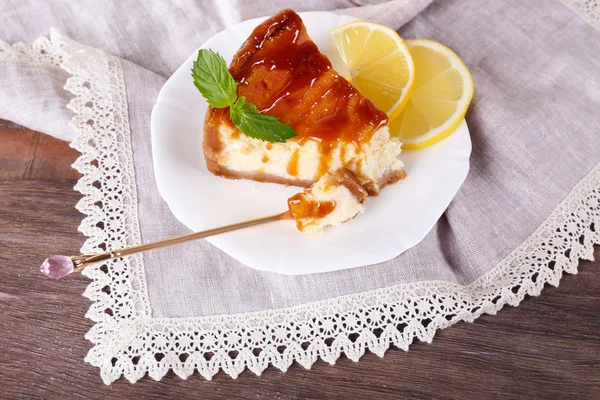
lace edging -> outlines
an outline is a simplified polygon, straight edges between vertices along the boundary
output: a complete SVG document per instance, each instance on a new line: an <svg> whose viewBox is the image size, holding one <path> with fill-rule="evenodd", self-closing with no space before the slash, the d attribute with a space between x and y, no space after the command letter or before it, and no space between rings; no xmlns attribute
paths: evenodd
<svg viewBox="0 0 600 400"><path fill-rule="evenodd" d="M13 64L33 66L42 66L48 68L55 68L59 69L63 60L63 52L60 45L51 42L48 38L40 37L31 45L26 44L21 42L10 45L0 39L0 64Z"/></svg>
<svg viewBox="0 0 600 400"><path fill-rule="evenodd" d="M570 8L580 15L588 24L595 28L600 30L600 0L560 0L563 4Z"/></svg>
<svg viewBox="0 0 600 400"><path fill-rule="evenodd" d="M126 93L122 67L119 59L96 49L81 45L52 29L50 40L40 39L46 54L53 53L59 54L60 67L70 74L64 88L75 96L66 107L76 113L69 125L79 134L70 145L82 154L72 166L83 175L74 187L84 196L75 207L86 216L78 228L87 238L81 249L82 253L94 253L116 248L128 247L141 242L137 210L137 189L135 180ZM82 273L92 280L83 294L93 302L85 316L97 324L85 335L94 345L85 360L100 368L103 380L107 383L115 379L105 373L112 359L112 354L140 334L146 322L150 317L150 309L141 254L88 267Z"/></svg>
<svg viewBox="0 0 600 400"><path fill-rule="evenodd" d="M179 319L151 318L142 259L138 256L86 268L84 273L93 280L83 294L93 302L86 316L96 323L86 336L94 345L85 360L100 368L102 378L107 385L123 375L133 383L148 373L154 379L160 379L171 369L183 379L197 371L208 380L220 370L235 378L247 368L258 375L271 364L285 372L294 361L309 369L318 357L333 365L342 352L356 362L368 350L382 357L391 344L406 350L414 339L430 342L436 331L460 321L472 321L484 313L494 314L506 304L517 306L526 295L538 296L546 283L557 286L563 272L576 273L579 259L593 259L593 245L600 243L600 163L574 188L535 233L492 270L466 287L439 281L404 284L287 308L244 314ZM80 134L72 146L83 153L73 166L84 175L75 186L84 196L76 207L86 215L79 228L88 238L82 248L83 253L136 244L140 241L135 180L122 66L117 58L79 44L53 31L50 41L44 42L47 49L61 53L63 67L72 74L65 87L76 96L68 106L76 113L71 125Z"/></svg>

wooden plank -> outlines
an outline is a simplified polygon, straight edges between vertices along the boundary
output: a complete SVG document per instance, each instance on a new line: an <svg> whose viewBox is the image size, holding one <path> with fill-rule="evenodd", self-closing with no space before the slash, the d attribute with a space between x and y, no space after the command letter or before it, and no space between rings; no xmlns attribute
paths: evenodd
<svg viewBox="0 0 600 400"><path fill-rule="evenodd" d="M64 180L71 181L77 181L81 175L70 166L79 157L80 153L76 150L72 148L65 142L44 134L38 133L40 137L37 143L36 152L27 179L36 180L45 180L60 181Z"/></svg>
<svg viewBox="0 0 600 400"><path fill-rule="evenodd" d="M0 130L7 129L17 129L26 130L28 129L21 126L10 121L0 119Z"/></svg>
<svg viewBox="0 0 600 400"><path fill-rule="evenodd" d="M31 131L13 124L0 123L0 180L33 179L31 180L76 181L79 177L79 173L70 166L78 156L78 152L68 146L66 142L62 141L41 133Z"/></svg>
<svg viewBox="0 0 600 400"><path fill-rule="evenodd" d="M76 229L82 217L73 207L81 196L72 190L73 182L57 180L56 175L49 174L42 180L28 180L17 177L0 183L0 376L1 398L48 398L123 399L202 398L221 399L270 398L285 399L313 398L336 399L361 398L393 399L400 398L563 398L596 399L600 390L600 262L581 262L579 275L565 275L559 288L547 287L540 297L525 300L518 308L507 307L494 316L485 315L471 324L461 323L438 333L431 344L416 342L408 352L391 348L382 359L368 352L358 364L342 357L334 367L320 361L309 371L294 363L286 374L271 367L259 377L246 371L235 381L221 372L209 383L197 374L184 381L171 373L158 383L146 377L133 386L123 379L108 387L101 382L98 369L82 361L91 345L83 336L93 324L84 317L90 303L80 296L89 281L78 275L59 281L48 280L38 272L39 264L48 254L77 252L84 238ZM38 146L37 158L68 150L67 144L51 149ZM0 148L4 144L0 128ZM594 254L600 259L600 247Z"/></svg>
<svg viewBox="0 0 600 400"><path fill-rule="evenodd" d="M2 129L0 132L0 180L5 180L26 179L32 166L39 136L36 132L19 129Z"/></svg>

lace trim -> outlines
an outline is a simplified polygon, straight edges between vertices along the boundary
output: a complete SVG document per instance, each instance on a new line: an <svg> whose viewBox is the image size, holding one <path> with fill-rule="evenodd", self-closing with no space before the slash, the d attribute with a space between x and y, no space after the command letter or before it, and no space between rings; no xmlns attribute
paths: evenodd
<svg viewBox="0 0 600 400"><path fill-rule="evenodd" d="M59 68L63 60L63 53L60 45L53 44L50 40L44 37L40 37L31 45L23 43L16 43L12 45L0 40L0 64L13 64L33 66L41 66L49 68Z"/></svg>
<svg viewBox="0 0 600 400"><path fill-rule="evenodd" d="M141 242L137 204L137 189L135 179L126 94L123 72L120 60L99 50L83 46L56 32L51 33L52 42L57 43L63 48L65 56L61 67L72 75L66 82L65 89L76 95L67 107L76 113L70 124L79 135L71 146L82 153L73 165L83 176L74 188L84 195L75 207L86 216L78 228L88 238L81 249L82 253L91 253L131 246ZM109 366L113 361L113 356L136 337L140 335L151 314L141 254L88 267L82 273L93 280L83 294L93 302L86 316L97 323L85 336L95 345L86 356L86 361L100 367L103 380L108 383L115 379Z"/></svg>
<svg viewBox="0 0 600 400"><path fill-rule="evenodd" d="M74 188L84 195L75 207L86 216L78 228L87 238L81 249L82 253L94 253L141 243L137 209L137 190L135 180L126 95L122 66L120 60L101 51L83 46L53 30L49 39L40 38L30 47L23 44L0 48L10 50L7 62L16 62L32 65L41 65L61 68L73 75L66 82L65 89L76 95L66 107L77 113L70 124L79 135L70 145L82 154L72 166L83 175ZM95 365L100 366L103 380L108 383L115 378L105 373L107 364L111 364L112 354L140 334L145 323L150 318L150 309L141 254L86 268L82 273L93 280L83 294L93 302L86 316L97 324L85 335L94 345L85 359Z"/></svg>
<svg viewBox="0 0 600 400"><path fill-rule="evenodd" d="M568 7L572 9L576 12L589 24L595 28L600 30L600 0L559 0Z"/></svg>
<svg viewBox="0 0 600 400"><path fill-rule="evenodd" d="M85 360L100 368L102 378L107 385L123 375L133 383L148 373L154 379L160 379L171 369L184 379L196 370L208 380L221 369L234 378L247 368L258 375L271 364L284 371L295 361L308 369L319 358L333 365L342 352L356 362L368 349L381 357L391 344L406 350L414 339L430 342L436 331L460 321L472 321L483 313L494 314L506 304L517 306L526 295L538 296L546 283L557 286L563 272L576 273L579 259L593 259L593 245L600 242L600 163L573 190L535 233L491 271L467 287L439 281L404 284L287 308L245 314L177 319L151 319L142 257L136 256L88 268L83 273L93 280L83 294L94 302L86 316L97 323L86 336L94 345ZM83 154L73 166L84 175L75 187L84 195L76 207L86 215L79 229L88 237L82 248L82 252L92 252L140 243L136 194L127 106L122 68L119 60L100 51L82 46L53 31L46 51L62 51L64 68L72 74L65 87L76 96L68 106L76 113L71 124L80 135L72 145Z"/></svg>

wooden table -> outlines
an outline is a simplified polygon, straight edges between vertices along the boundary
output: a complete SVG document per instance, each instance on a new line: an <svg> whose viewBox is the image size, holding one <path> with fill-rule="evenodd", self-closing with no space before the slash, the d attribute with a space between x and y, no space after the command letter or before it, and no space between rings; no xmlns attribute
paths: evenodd
<svg viewBox="0 0 600 400"><path fill-rule="evenodd" d="M221 399L244 398L326 398L330 399L369 398L566 398L600 399L600 262L581 262L579 275L565 275L559 288L547 287L540 297L526 299L518 308L508 307L495 316L485 315L471 324L460 323L437 334L432 344L415 343L408 352L392 348L382 359L368 352L358 364L342 357L334 367L319 360L310 371L294 364L286 374L271 367L259 377L245 371L236 381L220 372L210 383L197 374L183 381L171 372L160 383L145 377L134 386L122 379L107 387L101 382L99 370L82 361L91 345L83 336L93 324L84 316L89 306L88 300L81 296L88 282L82 275L59 281L49 280L39 273L38 266L48 254L76 254L84 238L76 229L82 217L74 208L81 195L71 189L79 175L69 167L78 154L65 143L0 120L0 398L178 398L208 398ZM600 260L600 249L596 249L596 258Z"/></svg>

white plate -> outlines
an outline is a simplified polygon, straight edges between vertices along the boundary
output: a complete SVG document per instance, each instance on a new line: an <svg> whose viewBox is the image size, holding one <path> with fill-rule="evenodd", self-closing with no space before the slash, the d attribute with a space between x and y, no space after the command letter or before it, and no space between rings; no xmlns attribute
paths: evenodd
<svg viewBox="0 0 600 400"><path fill-rule="evenodd" d="M419 243L435 224L457 192L468 172L471 143L467 126L464 121L455 134L437 144L423 150L403 152L400 157L405 164L407 179L382 189L381 195L369 199L365 213L339 227L326 229L322 234L310 235L299 232L292 221L281 221L209 238L208 241L239 261L253 268L288 274L316 273L356 267L387 261ZM202 150L203 122L207 104L193 84L189 73L198 52L194 52L163 86L152 113L151 128L154 168L159 192L166 201L175 217L191 229L197 231L285 211L287 198L301 190L298 188L241 180L235 181L216 177L207 170ZM300 14L312 39L330 59L337 70L344 73L344 67L328 31L355 18L327 12L308 12ZM264 17L243 22L209 39L201 48L210 48L218 52L229 62L241 44Z"/></svg>

